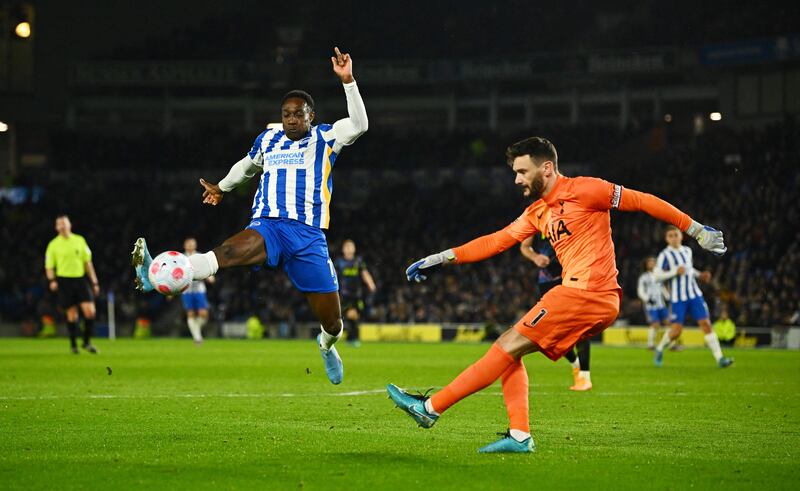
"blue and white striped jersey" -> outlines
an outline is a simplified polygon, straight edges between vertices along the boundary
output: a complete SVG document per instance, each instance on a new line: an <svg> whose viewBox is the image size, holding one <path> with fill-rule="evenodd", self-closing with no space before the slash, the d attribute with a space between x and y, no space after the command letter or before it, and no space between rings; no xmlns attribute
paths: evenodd
<svg viewBox="0 0 800 491"><path fill-rule="evenodd" d="M692 250L688 247L683 245L678 248L667 247L658 255L656 265L656 277L665 280L669 287L671 299L672 303L683 302L698 297L702 298L702 293L696 281L699 271L694 269L692 261ZM677 269L682 265L686 271L681 275L677 275Z"/></svg>
<svg viewBox="0 0 800 491"><path fill-rule="evenodd" d="M323 229L328 228L330 219L330 205L333 186L331 172L341 145L337 145L337 136L333 125L327 124L313 125L308 134L302 140L294 141L287 137L282 129L276 128L267 129L257 137L251 150L248 155L252 162L263 169L261 180L253 201L252 218L289 218Z"/></svg>
<svg viewBox="0 0 800 491"><path fill-rule="evenodd" d="M330 221L330 206L333 187L331 172L337 157L343 147L351 144L368 129L368 120L365 108L355 81L343 85L347 101L348 117L336 121L333 125L327 124L313 125L302 139L296 141L287 137L281 125L272 125L258 136L248 154L233 166L229 172L217 185L222 192L228 192L254 176L259 171L263 172L252 206L252 219L265 218L283 218L297 220L310 226L327 229Z"/></svg>
<svg viewBox="0 0 800 491"><path fill-rule="evenodd" d="M332 170L337 157L343 147L351 144L368 129L367 114L357 86L354 81L343 85L347 101L348 118L338 120L333 124L321 124L312 126L304 138L296 141L289 139L281 127L270 127L258 136L244 161L236 164L229 174L220 184L220 189L226 192L255 174L254 169L260 168L263 172L259 186L253 201L252 218L285 218L297 220L308 225L324 229L328 228L330 220L330 206L333 189Z"/></svg>

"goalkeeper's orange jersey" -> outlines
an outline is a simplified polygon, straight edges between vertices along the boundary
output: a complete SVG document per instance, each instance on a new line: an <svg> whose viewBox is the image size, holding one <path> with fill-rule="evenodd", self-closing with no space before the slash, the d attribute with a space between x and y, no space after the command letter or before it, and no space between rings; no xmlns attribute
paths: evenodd
<svg viewBox="0 0 800 491"><path fill-rule="evenodd" d="M550 242L563 268L562 284L567 287L591 291L602 291L618 289L614 244L612 240L610 222L610 209L618 209L624 211L643 211L657 218L672 224L685 231L691 223L691 218L670 204L652 195L624 188L598 178L584 177L569 178L559 175L555 185L545 197L534 202L512 223L500 231L474 240L462 246L453 249L458 263L475 262L499 253L539 231L544 233Z"/></svg>

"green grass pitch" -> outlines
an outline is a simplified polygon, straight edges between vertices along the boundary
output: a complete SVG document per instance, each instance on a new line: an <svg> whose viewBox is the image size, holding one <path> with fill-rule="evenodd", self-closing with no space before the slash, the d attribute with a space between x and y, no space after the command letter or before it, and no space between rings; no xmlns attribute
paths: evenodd
<svg viewBox="0 0 800 491"><path fill-rule="evenodd" d="M66 340L4 339L0 341L0 486L4 489L522 489L795 489L800 467L800 353L768 350L730 351L737 361L731 369L717 369L707 349L666 354L664 368L654 368L646 350L599 347L592 352L594 390L588 394L567 391L572 378L565 361L554 363L537 354L526 359L531 382L531 413L537 452L530 455L478 455L476 450L506 428L507 422L498 384L456 405L430 430L419 429L387 399L383 389L388 382L419 389L443 385L488 349L487 345L368 344L359 349L341 346L346 381L340 386L329 385L313 341L209 341L198 349L189 340L99 341L100 356L68 354Z"/></svg>

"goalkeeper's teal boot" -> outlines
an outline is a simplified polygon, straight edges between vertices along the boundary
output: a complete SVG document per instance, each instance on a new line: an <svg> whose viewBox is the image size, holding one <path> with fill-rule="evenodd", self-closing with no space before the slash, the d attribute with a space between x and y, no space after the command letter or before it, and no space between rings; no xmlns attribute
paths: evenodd
<svg viewBox="0 0 800 491"><path fill-rule="evenodd" d="M146 293L154 289L148 277L148 270L152 262L152 258L147 248L146 242L144 238L138 238L135 243L131 256L131 262L135 269L136 274L135 283L135 288Z"/></svg>
<svg viewBox="0 0 800 491"><path fill-rule="evenodd" d="M513 438L510 434L510 432L506 432L501 439L487 445L478 450L479 453L530 453L534 452L536 448L532 436L520 442Z"/></svg>
<svg viewBox="0 0 800 491"><path fill-rule="evenodd" d="M724 357L722 357L718 362L718 366L721 368L726 368L732 365L734 361L732 358Z"/></svg>
<svg viewBox="0 0 800 491"><path fill-rule="evenodd" d="M410 394L393 384L388 384L387 389L389 396L398 407L410 415L418 425L424 428L429 428L433 426L440 416L429 413L425 408L426 396L422 394L416 395Z"/></svg>

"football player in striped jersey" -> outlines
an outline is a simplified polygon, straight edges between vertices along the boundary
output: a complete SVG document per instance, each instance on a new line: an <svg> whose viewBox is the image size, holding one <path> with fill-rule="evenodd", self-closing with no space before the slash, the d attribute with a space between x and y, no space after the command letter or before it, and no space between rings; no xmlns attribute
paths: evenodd
<svg viewBox="0 0 800 491"><path fill-rule="evenodd" d="M342 81L347 103L348 117L331 124L315 124L314 99L304 91L294 90L284 95L281 106L281 125L272 125L256 137L252 148L217 185L200 178L204 204L217 205L225 194L261 172L260 184L254 197L250 225L211 251L190 256L196 282L215 274L221 268L264 265L270 268L283 268L295 287L307 297L311 309L321 325L321 332L317 339L328 377L332 384L340 384L343 378L343 366L334 344L342 335L342 323L336 271L330 258L324 230L329 226L331 196L333 191L331 171L341 150L352 143L369 128L366 110L353 75L352 57L336 48L331 60L333 72ZM153 288L146 276L151 259L144 239L140 237L135 244L132 259L137 275L137 288L147 292Z"/></svg>

